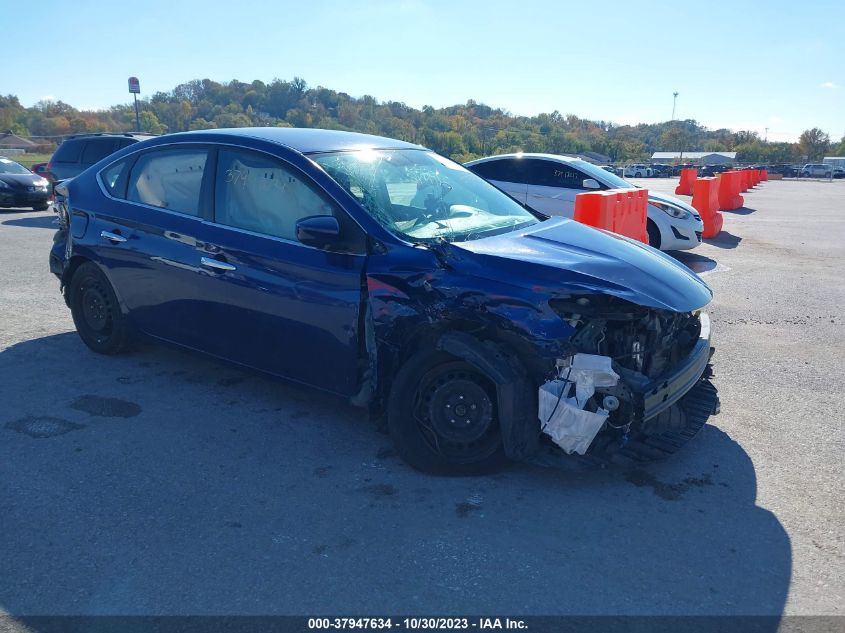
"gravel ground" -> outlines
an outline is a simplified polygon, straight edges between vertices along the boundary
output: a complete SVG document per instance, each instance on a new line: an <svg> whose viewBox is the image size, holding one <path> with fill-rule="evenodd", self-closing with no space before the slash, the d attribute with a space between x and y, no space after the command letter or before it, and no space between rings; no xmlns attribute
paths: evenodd
<svg viewBox="0 0 845 633"><path fill-rule="evenodd" d="M517 465L493 477L448 479L422 475L403 465L361 412L313 391L276 382L179 352L146 345L121 357L97 357L80 343L47 262L54 217L48 213L0 211L0 562L0 614L511 614L843 614L843 406L845 402L845 283L845 183L771 181L746 194L746 209L726 214L723 234L680 259L705 275L717 295L711 308L722 411L700 435L669 461L633 471L568 472ZM640 184L671 192L676 181L654 179Z"/></svg>

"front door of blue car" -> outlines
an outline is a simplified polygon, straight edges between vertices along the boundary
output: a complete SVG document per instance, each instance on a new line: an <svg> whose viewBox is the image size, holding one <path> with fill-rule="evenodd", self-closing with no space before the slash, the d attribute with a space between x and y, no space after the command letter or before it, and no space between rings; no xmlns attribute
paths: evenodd
<svg viewBox="0 0 845 633"><path fill-rule="evenodd" d="M202 237L205 251L198 283L205 300L205 310L195 324L206 352L273 373L349 396L356 388L358 368L358 333L365 254L363 233L337 204L321 191L306 175L277 157L236 147L222 147L217 151L213 203L213 221L205 223ZM296 223L300 218L330 214L339 220L343 241L330 251L301 244L296 238Z"/></svg>

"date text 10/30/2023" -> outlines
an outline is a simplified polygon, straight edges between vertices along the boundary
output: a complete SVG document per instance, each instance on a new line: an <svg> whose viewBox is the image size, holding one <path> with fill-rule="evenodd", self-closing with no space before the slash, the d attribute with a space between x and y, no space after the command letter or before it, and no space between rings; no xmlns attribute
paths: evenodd
<svg viewBox="0 0 845 633"><path fill-rule="evenodd" d="M490 617L472 619L460 617L450 618L439 617L435 618L420 617L402 618L308 618L308 629L315 630L323 629L328 630L336 629L363 630L397 629L418 630L468 630L472 629L483 630L527 630L528 626L523 620L506 618Z"/></svg>

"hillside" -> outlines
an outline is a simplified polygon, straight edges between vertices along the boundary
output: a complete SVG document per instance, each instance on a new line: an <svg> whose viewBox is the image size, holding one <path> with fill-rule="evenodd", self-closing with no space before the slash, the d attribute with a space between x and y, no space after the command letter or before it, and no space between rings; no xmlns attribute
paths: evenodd
<svg viewBox="0 0 845 633"><path fill-rule="evenodd" d="M614 162L646 159L654 151L737 151L743 161L790 162L808 154L799 144L763 142L754 131L709 130L692 119L631 126L584 119L556 111L531 117L514 116L506 111L475 102L438 109L428 106L418 110L396 101L380 101L370 96L355 97L323 87L310 88L303 79L220 83L206 79L190 81L167 92L159 92L140 102L142 131L157 133L224 127L265 126L315 127L350 130L388 136L422 144L462 162L480 156L515 151L560 153L597 152L610 157ZM32 107L24 108L15 95L0 96L0 130L11 130L22 136L39 137L46 148L68 134L84 132L132 131L136 128L132 104L115 105L104 111L82 111L62 102L41 102Z"/></svg>

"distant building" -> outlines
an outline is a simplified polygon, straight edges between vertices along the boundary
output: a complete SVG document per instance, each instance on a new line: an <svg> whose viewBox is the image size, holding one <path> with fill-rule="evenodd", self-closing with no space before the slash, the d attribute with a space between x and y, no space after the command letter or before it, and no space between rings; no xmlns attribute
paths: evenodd
<svg viewBox="0 0 845 633"><path fill-rule="evenodd" d="M0 133L0 148L5 149L15 149L30 150L36 147L36 144L28 140L15 135L11 130L7 130L7 131Z"/></svg>
<svg viewBox="0 0 845 633"><path fill-rule="evenodd" d="M584 151L577 156L588 162L599 165L606 165L611 163L612 161L610 157L596 152L588 151Z"/></svg>
<svg viewBox="0 0 845 633"><path fill-rule="evenodd" d="M845 155L840 157L824 157L822 162L825 164L829 164L836 168L845 168Z"/></svg>
<svg viewBox="0 0 845 633"><path fill-rule="evenodd" d="M732 163L736 161L736 152L654 152L651 158L652 164L669 164L675 162L687 162L699 164L721 164Z"/></svg>

